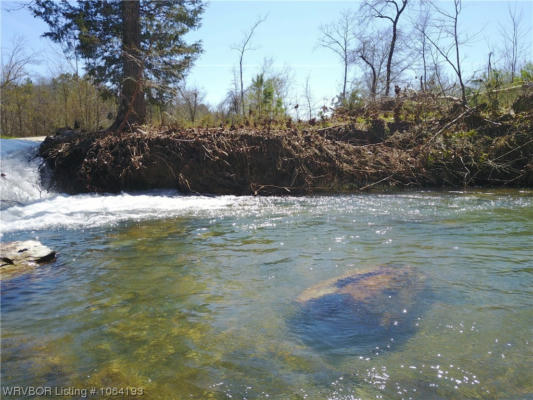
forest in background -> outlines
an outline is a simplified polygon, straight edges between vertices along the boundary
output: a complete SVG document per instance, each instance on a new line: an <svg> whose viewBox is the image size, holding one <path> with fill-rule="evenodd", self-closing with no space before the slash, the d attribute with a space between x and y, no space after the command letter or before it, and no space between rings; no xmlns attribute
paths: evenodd
<svg viewBox="0 0 533 400"><path fill-rule="evenodd" d="M402 0L388 1L375 0L362 2L357 10L345 10L336 21L317 27L318 45L328 48L343 68L340 78L342 90L326 104L318 103L312 94L312 83L308 79L304 88L294 91L289 70L275 70L272 59L266 59L262 68L248 84L242 78L243 61L253 45L255 31L265 19L256 19L234 48L236 57L235 77L224 101L215 106L204 103L205 94L202 88L188 86L185 71L178 81L171 86L166 97L150 96L150 89L146 90L146 122L151 125L177 128L235 126L286 126L299 121L326 124L347 111L352 112L384 99L396 97L395 88L405 97L422 94L438 99L462 102L471 107L485 102L493 112L507 112L515 100L526 92L533 79L533 64L528 60L527 35L521 15L511 5L496 46L499 50L487 49L487 61L477 72L466 75L461 66L463 46L471 39L461 34L461 1L455 0L453 10L443 10L435 3L425 2L421 4ZM116 117L120 94L79 67L79 54L64 49L64 68L52 77L32 77L28 68L39 59L35 54L29 54L22 38L2 50L1 111L2 136L11 137L49 135L62 127L92 131L109 128ZM397 27L409 6L415 18L405 19L403 31ZM395 118L391 111L378 116L388 122ZM355 66L360 74L353 78L349 72Z"/></svg>

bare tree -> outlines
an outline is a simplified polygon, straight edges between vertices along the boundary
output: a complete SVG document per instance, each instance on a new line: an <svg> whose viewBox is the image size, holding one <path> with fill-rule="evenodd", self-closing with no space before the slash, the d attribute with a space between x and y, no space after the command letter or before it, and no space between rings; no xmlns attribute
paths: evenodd
<svg viewBox="0 0 533 400"><path fill-rule="evenodd" d="M202 102L205 96L200 90L199 88L195 87L187 89L184 83L183 85L178 87L178 92L180 96L184 102L186 106L190 121L194 124L195 122L199 104Z"/></svg>
<svg viewBox="0 0 533 400"><path fill-rule="evenodd" d="M353 31L355 24L355 19L353 14L350 10L346 10L341 13L340 18L335 22L320 27L320 33L319 46L332 50L342 60L344 69L343 78L342 100L346 100L347 83L347 79L350 60L350 54L352 50L352 46L354 41Z"/></svg>
<svg viewBox="0 0 533 400"><path fill-rule="evenodd" d="M367 76L368 88L371 98L374 100L378 92L378 86L382 78L384 66L388 58L388 46L386 45L388 36L387 32L383 31L372 32L365 35L362 33L358 34L359 45L352 54L352 61L355 63L363 63L363 65L368 71Z"/></svg>
<svg viewBox="0 0 533 400"><path fill-rule="evenodd" d="M387 61L386 70L385 96L388 96L390 92L391 74L395 50L398 37L398 25L400 17L405 10L409 0L365 0L361 6L363 10L370 10L370 12L373 17L383 19L389 21L392 25L392 34L390 38L390 42Z"/></svg>
<svg viewBox="0 0 533 400"><path fill-rule="evenodd" d="M222 101L218 106L219 111L225 118L231 115L235 115L241 113L240 106L241 102L240 98L239 79L238 72L234 66L233 71L232 87L227 91L225 98Z"/></svg>
<svg viewBox="0 0 533 400"><path fill-rule="evenodd" d="M442 65L438 52L432 47L430 46L429 51L431 58L431 64L430 68L431 74L426 84L426 90L431 89L437 86L441 95L445 96L448 89L445 82L445 77L443 76Z"/></svg>
<svg viewBox="0 0 533 400"><path fill-rule="evenodd" d="M313 107L313 102L310 84L310 77L309 74L306 78L304 90L304 95L306 103L308 110L308 119L310 120L312 119Z"/></svg>
<svg viewBox="0 0 533 400"><path fill-rule="evenodd" d="M27 55L24 50L26 46L24 38L20 36L15 38L13 46L5 57L2 51L2 72L0 84L0 89L3 90L10 85L20 82L23 78L27 76L26 67L30 64L35 62L35 57L33 54Z"/></svg>
<svg viewBox="0 0 533 400"><path fill-rule="evenodd" d="M511 71L511 83L514 79L519 67L519 60L522 47L521 41L527 33L523 31L522 16L516 6L514 8L508 7L508 12L510 27L510 29L506 29L504 26L500 24L500 30L504 43L504 55L506 67Z"/></svg>
<svg viewBox="0 0 533 400"><path fill-rule="evenodd" d="M416 32L415 45L416 51L420 56L422 66L420 76L420 90L424 92L428 90L429 50L429 44L427 38L431 18L429 8L426 6L421 9L417 19L414 23L415 32Z"/></svg>
<svg viewBox="0 0 533 400"><path fill-rule="evenodd" d="M437 51L452 68L457 76L460 85L461 93L461 101L465 106L467 102L466 97L466 93L461 66L460 46L465 42L460 39L458 28L458 24L459 16L462 10L462 0L453 0L453 8L452 12L448 12L440 8L434 3L431 4L437 12L441 15L443 19L439 21L436 27L438 31L436 40L434 39L425 31L424 35ZM447 37L451 39L451 45L446 47L446 45L440 43L443 36ZM450 55L451 51L455 54Z"/></svg>
<svg viewBox="0 0 533 400"><path fill-rule="evenodd" d="M244 34L243 38L239 44L233 46L232 49L237 51L239 54L239 64L240 86L240 98L242 115L245 116L244 88L243 79L243 62L245 54L248 51L254 50L254 48L250 47L250 43L255 31L260 24L265 21L267 17L265 16L263 17L259 17L249 30Z"/></svg>

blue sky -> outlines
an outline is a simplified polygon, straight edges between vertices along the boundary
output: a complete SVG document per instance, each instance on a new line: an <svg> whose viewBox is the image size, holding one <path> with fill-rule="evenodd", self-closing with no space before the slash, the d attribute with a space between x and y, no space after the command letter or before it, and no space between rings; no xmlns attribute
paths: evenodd
<svg viewBox="0 0 533 400"><path fill-rule="evenodd" d="M232 85L233 71L237 64L237 53L230 48L240 41L244 33L259 16L267 16L266 21L259 26L253 39L254 51L247 53L245 60L245 85L260 70L266 57L272 59L274 69L288 71L291 77L290 96L295 103L302 93L306 77L310 77L311 90L317 107L333 97L340 91L342 67L331 51L317 46L319 35L319 26L336 20L343 9L357 10L359 3L355 1L300 0L296 1L214 0L209 2L199 30L191 34L191 38L202 39L204 52L197 61L188 78L189 83L201 87L206 94L206 101L213 105L219 103ZM508 24L507 11L509 5L518 7L521 13L525 31L529 31L528 58L533 61L533 47L530 42L533 35L533 0L521 1L484 1L466 0L464 4L464 10L460 22L462 29L470 35L475 35L474 41L464 49L466 70L470 73L483 67L486 63L489 47L497 50L501 45L500 24ZM16 35L24 37L29 48L27 52L35 52L42 62L31 67L32 75L51 75L62 62L61 57L50 41L39 36L48 28L42 21L33 18L27 10L7 11L21 4L2 0L1 31L2 50L10 49ZM450 1L442 1L443 6L450 6ZM408 24L407 18L403 21L406 28Z"/></svg>

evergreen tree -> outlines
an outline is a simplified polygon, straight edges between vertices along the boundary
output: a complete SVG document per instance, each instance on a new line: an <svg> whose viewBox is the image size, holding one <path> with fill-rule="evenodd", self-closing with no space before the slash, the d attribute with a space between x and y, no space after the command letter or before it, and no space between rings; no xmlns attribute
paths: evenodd
<svg viewBox="0 0 533 400"><path fill-rule="evenodd" d="M251 112L257 117L270 119L279 117L285 114L285 110L283 103L283 95L282 93L285 83L281 77L276 75L268 76L263 72L256 75L251 84L247 90L248 94L247 103Z"/></svg>
<svg viewBox="0 0 533 400"><path fill-rule="evenodd" d="M173 92L173 86L182 79L201 50L201 42L185 43L184 36L187 32L198 27L204 7L202 0L129 0L124 1L112 0L89 0L74 2L63 0L59 2L52 0L36 0L29 5L34 15L43 19L49 25L50 31L43 35L62 44L68 51L84 59L86 71L98 83L104 84L120 97L118 113L112 128L116 130L123 129L128 124L145 122L146 107L145 102L146 95L152 102L163 103L169 100Z"/></svg>

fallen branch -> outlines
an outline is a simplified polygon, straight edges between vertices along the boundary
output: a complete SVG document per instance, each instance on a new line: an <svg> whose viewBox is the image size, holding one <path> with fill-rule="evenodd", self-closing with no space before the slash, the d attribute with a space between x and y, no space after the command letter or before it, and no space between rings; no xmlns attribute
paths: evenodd
<svg viewBox="0 0 533 400"><path fill-rule="evenodd" d="M533 142L533 138L525 143L515 148L514 148L500 156L490 161L492 161L493 162L515 151Z"/></svg>
<svg viewBox="0 0 533 400"><path fill-rule="evenodd" d="M429 141L423 146L422 151L426 149L431 143L438 136L462 118L476 110L477 106L473 108L469 108L453 120L440 129L435 133L433 137L431 137Z"/></svg>
<svg viewBox="0 0 533 400"><path fill-rule="evenodd" d="M378 181L371 184L369 184L359 189L359 191L363 191L378 184L388 180L392 178L395 174L392 174Z"/></svg>

